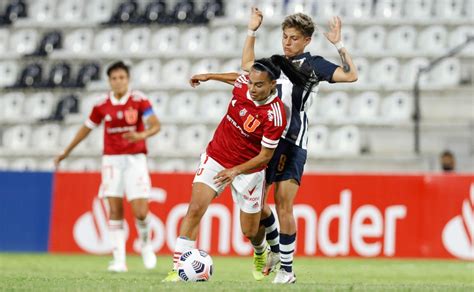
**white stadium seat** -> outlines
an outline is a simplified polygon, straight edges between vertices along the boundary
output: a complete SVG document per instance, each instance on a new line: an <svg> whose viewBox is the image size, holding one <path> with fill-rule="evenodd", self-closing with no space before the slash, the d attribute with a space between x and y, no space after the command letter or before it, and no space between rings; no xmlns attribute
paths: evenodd
<svg viewBox="0 0 474 292"><path fill-rule="evenodd" d="M182 92L170 98L169 108L172 112L172 116L179 121L185 121L197 116L198 109L199 97L197 93L193 92Z"/></svg>
<svg viewBox="0 0 474 292"><path fill-rule="evenodd" d="M208 45L209 31L207 27L190 27L182 33L181 40L181 44L180 46L182 50L190 52L199 52L208 50Z"/></svg>
<svg viewBox="0 0 474 292"><path fill-rule="evenodd" d="M145 87L150 87L156 85L160 81L160 77L161 65L160 61L156 59L152 59L150 60L145 60L133 66L132 69L131 76L133 85L138 88Z"/></svg>
<svg viewBox="0 0 474 292"><path fill-rule="evenodd" d="M152 51L165 52L175 52L179 50L180 46L180 30L176 27L167 27L165 28L160 28L156 33L152 35L151 42L150 46Z"/></svg>
<svg viewBox="0 0 474 292"><path fill-rule="evenodd" d="M324 120L334 121L339 122L347 119L347 117L349 102L347 93L341 91L339 92L334 92L325 97L321 99L319 115L324 118Z"/></svg>
<svg viewBox="0 0 474 292"><path fill-rule="evenodd" d="M404 92L395 92L382 100L381 109L381 118L388 122L404 122L409 121L412 115L413 111L413 97Z"/></svg>
<svg viewBox="0 0 474 292"><path fill-rule="evenodd" d="M83 20L84 18L84 0L62 0L58 2L57 11L57 15L58 19L65 21L72 22L79 22Z"/></svg>
<svg viewBox="0 0 474 292"><path fill-rule="evenodd" d="M464 26L459 26L454 29L449 35L449 45L450 47L454 47L464 43L468 38L469 36L474 37L474 26L462 25ZM472 56L474 53L474 42L472 42L464 48L463 51L464 52L468 53L469 51Z"/></svg>
<svg viewBox="0 0 474 292"><path fill-rule="evenodd" d="M392 85L396 84L398 80L399 70L400 65L398 59L393 57L384 58L375 63L371 65L370 79L373 83L383 85Z"/></svg>
<svg viewBox="0 0 474 292"><path fill-rule="evenodd" d="M236 28L232 26L224 26L226 27L221 27L214 30L211 34L210 39L210 43L212 44L211 49L217 52L229 52L236 49L238 42L237 38L238 33ZM240 42L243 40L239 40Z"/></svg>
<svg viewBox="0 0 474 292"><path fill-rule="evenodd" d="M154 113L157 115L158 119L163 120L167 118L170 114L168 110L169 99L170 99L168 92L164 91L157 91L155 92L151 92L148 96L153 107Z"/></svg>
<svg viewBox="0 0 474 292"><path fill-rule="evenodd" d="M355 48L357 39L357 33L354 27L345 25L342 30L342 40L344 44L344 46L351 49ZM329 44L329 42L324 36L325 42Z"/></svg>
<svg viewBox="0 0 474 292"><path fill-rule="evenodd" d="M258 40L255 44L255 54L258 58L263 57L269 57L268 51L275 52L275 47L281 54L281 27L280 30L280 37L278 41L274 40L267 40L271 33L264 27L260 27L258 30ZM245 40L247 36L247 30L240 30L237 37L238 41L238 45L236 49L237 49L240 55L243 47L243 40Z"/></svg>
<svg viewBox="0 0 474 292"><path fill-rule="evenodd" d="M19 74L19 69L17 64L13 61L0 61L0 87L4 87L14 85L17 79L17 75Z"/></svg>
<svg viewBox="0 0 474 292"><path fill-rule="evenodd" d="M401 84L408 85L413 85L415 82L417 73L421 68L425 68L429 63L428 59L420 57L414 58L410 60L401 67L400 73L400 80ZM429 78L428 74L423 74L420 79L420 84L425 85L429 83Z"/></svg>
<svg viewBox="0 0 474 292"><path fill-rule="evenodd" d="M61 130L60 126L57 124L46 124L37 128L33 131L32 138L33 144L34 142L35 149L55 151L58 149L59 141Z"/></svg>
<svg viewBox="0 0 474 292"><path fill-rule="evenodd" d="M10 44L10 49L14 52L20 54L28 54L33 52L36 48L38 40L38 34L36 30L32 29L24 29L16 31L12 34L9 40Z"/></svg>
<svg viewBox="0 0 474 292"><path fill-rule="evenodd" d="M202 59L193 64L190 71L191 75L197 74L204 73L218 72L220 65L219 60L215 58L210 58L208 59Z"/></svg>
<svg viewBox="0 0 474 292"><path fill-rule="evenodd" d="M9 169L9 164L7 160L2 158L0 158L0 171L4 171Z"/></svg>
<svg viewBox="0 0 474 292"><path fill-rule="evenodd" d="M116 52L120 52L122 48L121 49L122 39L122 30L119 28L107 28L97 33L94 42L94 47L96 52L107 53Z"/></svg>
<svg viewBox="0 0 474 292"><path fill-rule="evenodd" d="M415 48L417 33L413 26L403 25L405 26L400 26L390 31L387 37L387 46L392 52L397 53L408 53L412 52Z"/></svg>
<svg viewBox="0 0 474 292"><path fill-rule="evenodd" d="M235 58L230 60L229 61L223 62L220 68L220 72L243 72L241 68L241 59L239 58Z"/></svg>
<svg viewBox="0 0 474 292"><path fill-rule="evenodd" d="M23 93L19 92L12 92L10 93L6 93L2 98L3 102L2 103L2 116L0 119L9 120L21 120L24 116L23 112L25 101L25 97Z"/></svg>
<svg viewBox="0 0 474 292"><path fill-rule="evenodd" d="M103 124L102 126L95 128L88 136L83 142L86 146L88 151L88 154L97 154L102 153L104 146L104 131Z"/></svg>
<svg viewBox="0 0 474 292"><path fill-rule="evenodd" d="M230 99L230 92L216 92L207 95L202 98L200 105L200 117L206 120L217 122L225 115Z"/></svg>
<svg viewBox="0 0 474 292"><path fill-rule="evenodd" d="M344 126L332 132L329 139L330 151L336 154L343 155L357 155L360 153L361 145L361 139L359 130L356 126L348 125L349 126Z"/></svg>
<svg viewBox="0 0 474 292"><path fill-rule="evenodd" d="M356 65L358 73L358 79L357 84L360 85L364 85L369 84L370 80L370 66L368 61L364 58L358 58L354 59L354 61L355 66Z"/></svg>
<svg viewBox="0 0 474 292"><path fill-rule="evenodd" d="M285 15L283 14L284 10L284 1L278 0L263 0L259 2L259 7L265 17L268 17L268 19L275 17L279 18Z"/></svg>
<svg viewBox="0 0 474 292"><path fill-rule="evenodd" d="M117 4L117 2L112 0L89 0L88 2L87 0L86 10L86 14L89 21L96 22L103 22L107 21L111 18L114 7L115 9L115 4Z"/></svg>
<svg viewBox="0 0 474 292"><path fill-rule="evenodd" d="M375 122L378 118L380 103L380 95L376 92L365 92L353 98L350 107L350 113L351 117L354 121L361 122Z"/></svg>
<svg viewBox="0 0 474 292"><path fill-rule="evenodd" d="M296 13L307 13L311 15L315 12L314 11L318 12L318 10L314 8L314 2L310 0L291 0L293 1L289 1L285 4L286 8L285 14L288 15ZM321 16L318 13L317 17Z"/></svg>
<svg viewBox="0 0 474 292"><path fill-rule="evenodd" d="M432 17L433 0L409 0L411 1L406 1L404 6L405 16L410 19L427 19Z"/></svg>
<svg viewBox="0 0 474 292"><path fill-rule="evenodd" d="M323 156L328 150L329 131L327 127L322 125L318 125L309 128L308 133L308 156L314 157Z"/></svg>
<svg viewBox="0 0 474 292"><path fill-rule="evenodd" d="M100 170L101 166L101 164L96 159L90 158L78 158L67 162L66 167L65 167L67 171L78 172L95 172Z"/></svg>
<svg viewBox="0 0 474 292"><path fill-rule="evenodd" d="M31 1L30 5L28 5L28 17L36 21L45 22L50 22L54 21L55 17L55 9L57 4L57 0L37 0L35 1Z"/></svg>
<svg viewBox="0 0 474 292"><path fill-rule="evenodd" d="M0 53L5 53L8 51L9 37L9 30L7 29L0 29Z"/></svg>
<svg viewBox="0 0 474 292"><path fill-rule="evenodd" d="M461 65L459 59L452 57L444 60L437 64L430 73L433 84L437 86L453 86L458 85L461 80Z"/></svg>
<svg viewBox="0 0 474 292"><path fill-rule="evenodd" d="M59 147L63 149L71 142L77 133L81 125L70 125L72 126L62 127L62 130L60 134L59 143ZM80 152L84 152L87 147L86 142L84 141L77 146L76 147L74 151L75 153Z"/></svg>
<svg viewBox="0 0 474 292"><path fill-rule="evenodd" d="M226 12L225 14L229 17L236 19L246 20L248 17L251 10L252 4L253 6L252 1L242 0L236 0L232 1L229 1L225 7Z"/></svg>
<svg viewBox="0 0 474 292"><path fill-rule="evenodd" d="M159 154L164 155L176 152L177 148L178 131L178 127L175 125L163 124L160 131L157 135L152 136L151 138L147 139L147 145L149 153L153 155Z"/></svg>
<svg viewBox="0 0 474 292"><path fill-rule="evenodd" d="M386 30L381 26L376 25L368 27L364 30L358 35L357 44L358 50L369 53L378 53L384 50L384 46L386 35Z"/></svg>
<svg viewBox="0 0 474 292"><path fill-rule="evenodd" d="M392 19L397 19L401 18L402 14L403 6L403 0L379 0L376 2L375 11L375 15L381 18Z"/></svg>
<svg viewBox="0 0 474 292"><path fill-rule="evenodd" d="M178 140L178 146L179 150L189 155L198 155L204 152L207 144L210 140L209 137L209 133L205 125L200 124L189 126L179 131Z"/></svg>
<svg viewBox="0 0 474 292"><path fill-rule="evenodd" d="M77 29L67 34L65 38L64 45L65 50L70 52L79 53L88 53L91 49L94 38L94 32L90 29Z"/></svg>
<svg viewBox="0 0 474 292"><path fill-rule="evenodd" d="M457 19L462 17L464 9L463 4L464 0L445 0L439 1L439 0L435 2L435 14L438 18L447 19ZM473 0L469 0L465 2L468 2Z"/></svg>
<svg viewBox="0 0 474 292"><path fill-rule="evenodd" d="M20 159L15 159L10 163L9 168L10 170L23 172L26 171L36 171L38 166L36 160L32 158L18 158Z"/></svg>
<svg viewBox="0 0 474 292"><path fill-rule="evenodd" d="M190 69L190 64L189 60L185 59L174 59L169 61L163 66L161 75L162 77L161 81L167 85L173 85L186 86L188 83L188 78L190 77L189 73Z"/></svg>
<svg viewBox="0 0 474 292"><path fill-rule="evenodd" d="M445 52L446 46L447 36L447 32L445 27L440 25L435 25L429 27L425 29L420 33L419 33L417 46L419 51L425 52L441 54Z"/></svg>
<svg viewBox="0 0 474 292"><path fill-rule="evenodd" d="M322 19L325 20L337 15L342 15L344 8L344 1L340 0L322 0L317 2L316 6L317 16ZM308 13L304 11L303 11L303 13Z"/></svg>
<svg viewBox="0 0 474 292"><path fill-rule="evenodd" d="M87 96L80 98L80 112L84 118L84 119L88 118L94 106L101 100L105 99L105 94L93 93Z"/></svg>
<svg viewBox="0 0 474 292"><path fill-rule="evenodd" d="M56 100L53 94L49 92L39 92L28 97L24 106L24 113L27 118L36 119L46 118L50 116L53 109L56 103Z"/></svg>
<svg viewBox="0 0 474 292"><path fill-rule="evenodd" d="M145 53L149 52L150 33L150 29L146 27L142 27L138 28L135 28L126 33L123 39L123 47L125 51L132 53Z"/></svg>
<svg viewBox="0 0 474 292"><path fill-rule="evenodd" d="M371 17L372 15L372 5L373 1L371 0L351 0L353 1L348 1L346 5L346 10L345 17L349 18L350 19L366 19Z"/></svg>
<svg viewBox="0 0 474 292"><path fill-rule="evenodd" d="M185 161L181 159L167 159L163 161L158 161L156 165L156 170L162 172L172 173L179 172L186 172L187 170L187 166Z"/></svg>
<svg viewBox="0 0 474 292"><path fill-rule="evenodd" d="M2 139L4 147L13 150L24 150L28 148L30 144L31 138L31 130L30 126L26 125L18 125L10 127L3 132L3 139Z"/></svg>

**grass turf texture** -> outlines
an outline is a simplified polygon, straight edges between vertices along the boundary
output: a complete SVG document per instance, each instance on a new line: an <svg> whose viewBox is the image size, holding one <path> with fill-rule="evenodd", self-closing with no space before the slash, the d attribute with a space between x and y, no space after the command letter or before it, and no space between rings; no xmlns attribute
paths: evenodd
<svg viewBox="0 0 474 292"><path fill-rule="evenodd" d="M13 290L18 289L39 291L43 290L72 291L270 291L437 291L474 291L474 262L468 262L441 260L404 260L382 259L343 259L297 258L295 269L298 281L295 285L276 286L271 283L274 273L260 282L254 281L251 274L252 258L224 257L213 257L215 273L209 283L160 283L170 268L171 257L159 257L157 269L146 271L139 256L129 256L127 260L129 272L120 274L113 274L105 271L110 257L81 255L15 254L0 253L0 290Z"/></svg>

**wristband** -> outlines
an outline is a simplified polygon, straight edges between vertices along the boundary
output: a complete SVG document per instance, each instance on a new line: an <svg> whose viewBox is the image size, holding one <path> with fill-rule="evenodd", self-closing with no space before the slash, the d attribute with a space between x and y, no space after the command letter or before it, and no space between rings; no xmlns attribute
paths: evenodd
<svg viewBox="0 0 474 292"><path fill-rule="evenodd" d="M343 47L344 49L344 45L342 41L340 41L334 44L338 51L342 49Z"/></svg>
<svg viewBox="0 0 474 292"><path fill-rule="evenodd" d="M247 35L252 37L256 37L256 31L254 31L250 29L247 30Z"/></svg>

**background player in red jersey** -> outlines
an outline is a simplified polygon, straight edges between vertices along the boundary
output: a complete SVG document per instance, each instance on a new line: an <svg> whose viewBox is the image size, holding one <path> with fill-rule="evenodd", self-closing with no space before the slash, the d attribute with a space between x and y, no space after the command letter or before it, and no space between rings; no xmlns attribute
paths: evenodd
<svg viewBox="0 0 474 292"><path fill-rule="evenodd" d="M177 264L181 254L194 248L200 221L212 200L220 194L227 185L231 186L233 200L240 207L240 221L243 234L252 241L258 230L265 186L265 167L270 160L286 125L286 119L283 106L276 89L276 81L281 73L280 69L296 84L304 86L311 80L310 74L297 68L282 56L275 55L270 59L259 59L253 65L248 75L241 75L235 80L236 74L211 74L211 79L224 81L230 83L234 80L233 98L230 103L226 114L218 126L204 154L201 157L201 162L194 179L191 198L187 213L183 220L176 243L173 261L174 265L173 269L163 281L168 282L174 282L179 280L177 269ZM264 240L260 243L254 244L256 251L264 252ZM192 85L199 85L199 79L191 79Z"/></svg>
<svg viewBox="0 0 474 292"><path fill-rule="evenodd" d="M156 267L156 257L150 243L149 221L147 217L148 211L148 199L151 186L146 159L146 148L145 139L159 132L160 124L147 98L140 92L129 89L129 68L122 62L118 62L111 65L107 71L111 91L93 108L89 118L63 152L55 158L56 166L71 153L78 144L87 137L91 130L100 125L104 120L104 147L102 163L102 181L99 196L107 198L110 207L109 222L109 233L113 248L113 260L108 267L108 271L119 272L127 271L125 259L125 233L123 223L123 197L125 192L131 205L133 213L136 219L136 225L142 245L141 250L145 267L150 269ZM145 129L144 120L147 125Z"/></svg>

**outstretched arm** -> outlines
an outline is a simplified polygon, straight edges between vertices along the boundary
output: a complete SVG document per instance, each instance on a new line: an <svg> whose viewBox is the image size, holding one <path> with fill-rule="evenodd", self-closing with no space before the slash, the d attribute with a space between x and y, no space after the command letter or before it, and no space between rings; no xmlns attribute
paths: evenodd
<svg viewBox="0 0 474 292"><path fill-rule="evenodd" d="M223 82L228 84L233 85L235 81L240 75L239 73L234 72L230 72L228 73L210 73L193 75L190 79L189 81L190 85L194 88L200 85L201 82L205 82L209 80L213 80Z"/></svg>
<svg viewBox="0 0 474 292"><path fill-rule="evenodd" d="M263 15L261 11L255 7L251 7L251 14L250 19L248 25L248 33L244 44L242 56L241 65L242 70L249 72L252 65L253 65L255 58L255 51L254 51L256 35L255 33L260 26L263 20Z"/></svg>
<svg viewBox="0 0 474 292"><path fill-rule="evenodd" d="M84 125L82 125L71 142L62 153L55 157L54 162L55 166L58 167L61 161L68 157L69 155L76 146L83 140L88 136L91 131L92 130L88 127Z"/></svg>
<svg viewBox="0 0 474 292"><path fill-rule="evenodd" d="M341 66L337 68L332 77L332 81L337 82L353 82L357 81L358 76L357 69L353 62L351 57L348 51L343 45L341 41L341 29L342 25L340 17L336 16L329 23L330 31L325 33L324 34L329 41L337 48L342 62Z"/></svg>

